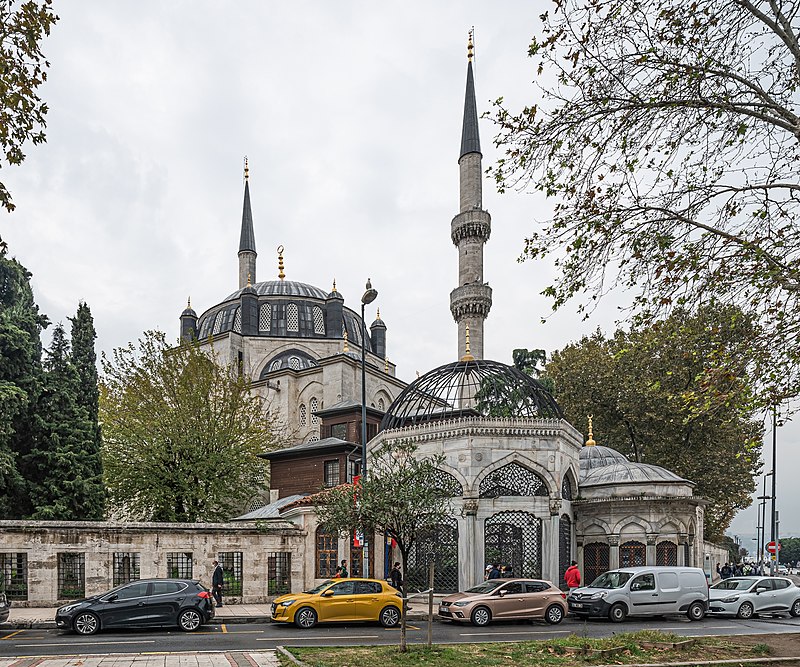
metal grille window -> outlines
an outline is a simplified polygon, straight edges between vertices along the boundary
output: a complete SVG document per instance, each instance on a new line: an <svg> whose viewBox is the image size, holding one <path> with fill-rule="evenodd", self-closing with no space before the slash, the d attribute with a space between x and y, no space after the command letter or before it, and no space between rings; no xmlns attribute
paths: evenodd
<svg viewBox="0 0 800 667"><path fill-rule="evenodd" d="M314 331L315 334L325 335L325 328L324 317L322 309L318 306L314 306L313 309Z"/></svg>
<svg viewBox="0 0 800 667"><path fill-rule="evenodd" d="M565 474L562 483L562 498L571 501L573 498L573 489L572 482L570 478L569 474Z"/></svg>
<svg viewBox="0 0 800 667"><path fill-rule="evenodd" d="M291 587L291 552L275 552L269 554L267 560L267 595L276 595L289 594Z"/></svg>
<svg viewBox="0 0 800 667"><path fill-rule="evenodd" d="M353 546L351 543L350 552L350 573L351 577L369 577L374 571L374 561L372 543L368 544L369 564L370 574L366 576L363 572L363 568L364 550L363 546Z"/></svg>
<svg viewBox="0 0 800 667"><path fill-rule="evenodd" d="M213 328L212 335L216 335L220 332L223 316L223 311L219 311L216 315Z"/></svg>
<svg viewBox="0 0 800 667"><path fill-rule="evenodd" d="M619 557L620 567L633 567L646 565L646 547L644 543L633 540L622 543L619 547Z"/></svg>
<svg viewBox="0 0 800 667"><path fill-rule="evenodd" d="M299 319L298 308L297 304L292 303L287 306L286 316L287 318L287 331L291 332L295 332L299 331Z"/></svg>
<svg viewBox="0 0 800 667"><path fill-rule="evenodd" d="M564 575L572 559L571 553L572 539L572 523L569 515L562 515L559 522L559 581L558 585L565 588Z"/></svg>
<svg viewBox="0 0 800 667"><path fill-rule="evenodd" d="M408 556L407 584L412 589L428 589L428 579L429 563L434 562L434 590L438 593L451 593L459 591L458 570L459 557L458 544L458 531L457 520L450 516L447 520L434 529L420 535L417 541L413 544Z"/></svg>
<svg viewBox="0 0 800 667"><path fill-rule="evenodd" d="M271 305L266 303L260 305L259 314L259 331L269 332L271 328L271 316L272 312Z"/></svg>
<svg viewBox="0 0 800 667"><path fill-rule="evenodd" d="M335 460L324 461L324 487L332 487L336 486L340 483L339 470L339 459Z"/></svg>
<svg viewBox="0 0 800 667"><path fill-rule="evenodd" d="M584 581L585 585L589 585L599 576L610 569L610 548L608 544L599 542L593 542L584 545L583 551L584 577Z"/></svg>
<svg viewBox="0 0 800 667"><path fill-rule="evenodd" d="M511 566L516 577L541 578L542 531L540 519L529 513L520 511L507 511L495 515L485 520L485 537L484 554L487 562Z"/></svg>
<svg viewBox="0 0 800 667"><path fill-rule="evenodd" d="M382 411L386 410L385 409L385 403L383 398L379 398L378 401L378 409Z"/></svg>
<svg viewBox="0 0 800 667"><path fill-rule="evenodd" d="M289 367L293 370L298 371L300 368L300 361L299 357L295 356L291 356L289 359Z"/></svg>
<svg viewBox="0 0 800 667"><path fill-rule="evenodd" d="M656 547L656 566L677 566L677 544L670 541L660 541Z"/></svg>
<svg viewBox="0 0 800 667"><path fill-rule="evenodd" d="M193 556L192 552L167 552L167 578L190 579L193 577Z"/></svg>
<svg viewBox="0 0 800 667"><path fill-rule="evenodd" d="M113 572L113 586L115 587L133 581L140 579L140 554L132 552L118 552L113 554L112 568Z"/></svg>
<svg viewBox="0 0 800 667"><path fill-rule="evenodd" d="M57 593L58 599L79 599L85 597L85 553L58 553L58 589Z"/></svg>
<svg viewBox="0 0 800 667"><path fill-rule="evenodd" d="M220 552L217 559L223 569L223 591L226 596L241 596L243 588L243 552Z"/></svg>
<svg viewBox="0 0 800 667"><path fill-rule="evenodd" d="M0 553L0 591L4 592L9 600L28 600L27 574L27 553Z"/></svg>
<svg viewBox="0 0 800 667"><path fill-rule="evenodd" d="M449 497L458 497L463 495L463 489L457 478L453 475L437 468L433 475L432 486L440 490L444 494Z"/></svg>
<svg viewBox="0 0 800 667"><path fill-rule="evenodd" d="M534 472L516 462L512 462L491 472L481 481L479 489L481 498L494 498L504 496L548 496L547 486L544 480Z"/></svg>
<svg viewBox="0 0 800 667"><path fill-rule="evenodd" d="M312 425L319 425L319 417L315 414L318 409L318 401L315 397L310 399L309 405L309 409L311 413L310 421Z"/></svg>
<svg viewBox="0 0 800 667"><path fill-rule="evenodd" d="M300 404L299 409L299 424L301 427L305 427L307 423L307 412L305 404Z"/></svg>
<svg viewBox="0 0 800 667"><path fill-rule="evenodd" d="M236 308L234 319L233 328L234 332L241 333L241 308Z"/></svg>
<svg viewBox="0 0 800 667"><path fill-rule="evenodd" d="M318 578L328 578L333 576L338 562L338 534L324 531L321 527L316 530L316 568L315 576Z"/></svg>

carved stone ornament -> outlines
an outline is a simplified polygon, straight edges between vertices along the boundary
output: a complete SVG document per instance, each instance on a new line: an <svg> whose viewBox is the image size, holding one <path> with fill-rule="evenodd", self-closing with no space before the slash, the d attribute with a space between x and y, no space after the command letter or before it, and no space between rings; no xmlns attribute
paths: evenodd
<svg viewBox="0 0 800 667"><path fill-rule="evenodd" d="M555 516L559 515L561 510L562 502L560 498L550 498L550 512L551 516Z"/></svg>
<svg viewBox="0 0 800 667"><path fill-rule="evenodd" d="M646 539L647 545L651 546L656 544L658 536L657 534L647 534Z"/></svg>
<svg viewBox="0 0 800 667"><path fill-rule="evenodd" d="M468 516L476 516L478 509L478 499L469 499L464 501L463 506L464 514Z"/></svg>
<svg viewBox="0 0 800 667"><path fill-rule="evenodd" d="M620 539L619 536L608 536L608 541L610 546L616 547L619 546Z"/></svg>

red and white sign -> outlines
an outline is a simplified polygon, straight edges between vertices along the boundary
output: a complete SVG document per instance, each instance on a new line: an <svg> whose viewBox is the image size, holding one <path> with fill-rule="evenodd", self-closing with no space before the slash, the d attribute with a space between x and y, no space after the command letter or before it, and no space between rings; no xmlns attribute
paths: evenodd
<svg viewBox="0 0 800 667"><path fill-rule="evenodd" d="M772 542L767 543L766 548L769 553L773 553L773 554L780 551L781 549L781 545L779 542L776 549L776 544L774 541L770 541Z"/></svg>

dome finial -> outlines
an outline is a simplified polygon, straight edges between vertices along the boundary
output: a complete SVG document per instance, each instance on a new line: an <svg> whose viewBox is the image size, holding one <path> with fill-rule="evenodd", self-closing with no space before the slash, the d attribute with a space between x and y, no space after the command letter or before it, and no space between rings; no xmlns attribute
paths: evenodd
<svg viewBox="0 0 800 667"><path fill-rule="evenodd" d="M473 43L474 35L474 26L469 30L468 49L468 62L472 62L474 54L474 41Z"/></svg>
<svg viewBox="0 0 800 667"><path fill-rule="evenodd" d="M250 272L249 274L248 272L247 287L252 287L251 276Z"/></svg>
<svg viewBox="0 0 800 667"><path fill-rule="evenodd" d="M594 446L597 444L593 438L593 415L588 415L588 438L585 444L588 447Z"/></svg>
<svg viewBox="0 0 800 667"><path fill-rule="evenodd" d="M190 295L187 299L187 309L191 309L191 298Z"/></svg>
<svg viewBox="0 0 800 667"><path fill-rule="evenodd" d="M346 328L343 332L343 353L346 354L349 352L348 339L348 334Z"/></svg>
<svg viewBox="0 0 800 667"><path fill-rule="evenodd" d="M244 178L246 182L249 181L249 167L248 158L246 155L244 158Z"/></svg>
<svg viewBox="0 0 800 667"><path fill-rule="evenodd" d="M277 249L278 257L278 270L279 268L278 278L283 281L285 277L284 268L284 262L283 258L284 246L280 244Z"/></svg>
<svg viewBox="0 0 800 667"><path fill-rule="evenodd" d="M378 306L376 316L376 320L380 321L381 319L380 313L380 309Z"/></svg>
<svg viewBox="0 0 800 667"><path fill-rule="evenodd" d="M472 361L476 360L470 351L470 334L469 325L466 325L465 342L465 354L461 357L461 361Z"/></svg>
<svg viewBox="0 0 800 667"><path fill-rule="evenodd" d="M333 280L332 292L337 292L336 281L335 277Z"/></svg>

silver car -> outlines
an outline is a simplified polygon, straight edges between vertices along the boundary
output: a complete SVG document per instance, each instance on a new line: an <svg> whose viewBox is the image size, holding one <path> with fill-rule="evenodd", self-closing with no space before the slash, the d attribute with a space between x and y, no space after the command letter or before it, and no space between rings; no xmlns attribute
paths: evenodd
<svg viewBox="0 0 800 667"><path fill-rule="evenodd" d="M750 618L755 614L778 613L788 613L794 617L800 616L800 588L790 579L783 577L742 576L730 578L714 584L709 590L709 614L732 615L744 619Z"/></svg>

